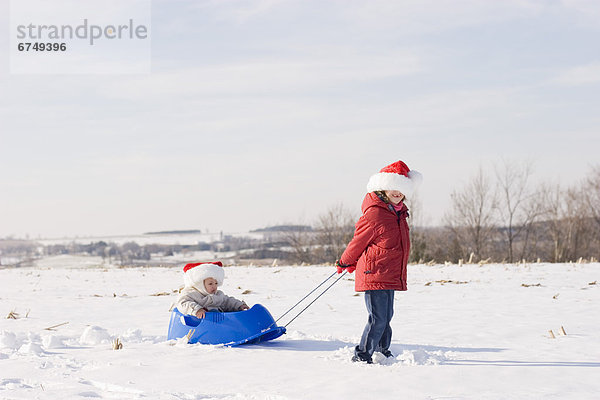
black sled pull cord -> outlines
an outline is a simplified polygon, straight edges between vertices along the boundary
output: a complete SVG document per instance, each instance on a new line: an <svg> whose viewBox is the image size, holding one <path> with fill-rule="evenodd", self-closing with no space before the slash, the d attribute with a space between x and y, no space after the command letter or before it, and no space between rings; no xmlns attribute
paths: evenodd
<svg viewBox="0 0 600 400"><path fill-rule="evenodd" d="M286 315L303 301L320 287L333 277L337 272L336 270L333 274L328 277L310 292L299 301L276 320L274 322L271 326L275 325L278 321Z"/></svg>
<svg viewBox="0 0 600 400"><path fill-rule="evenodd" d="M318 299L334 285L343 277L347 274L347 270L345 270L336 280L323 291L313 300L293 318L283 327L287 327L292 322L301 314L307 309ZM334 274L338 272L336 270L336 272Z"/></svg>

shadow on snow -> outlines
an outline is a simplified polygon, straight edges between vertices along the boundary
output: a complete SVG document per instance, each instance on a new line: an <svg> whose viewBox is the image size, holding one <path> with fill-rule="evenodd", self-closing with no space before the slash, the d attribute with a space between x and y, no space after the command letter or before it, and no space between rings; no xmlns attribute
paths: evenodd
<svg viewBox="0 0 600 400"><path fill-rule="evenodd" d="M587 362L569 361L565 362L553 361L523 361L501 360L466 360L457 359L453 360L449 360L443 363L445 365L487 366L518 367L593 367L600 367L600 362Z"/></svg>
<svg viewBox="0 0 600 400"><path fill-rule="evenodd" d="M279 340L247 346L239 347L248 349L257 347L261 348L277 350L312 351L335 351L345 347L354 347L357 343L338 340L295 339L289 339L287 340ZM428 352L456 352L471 353L494 352L500 352L506 349L498 348L479 348L457 347L447 347L427 345L392 344L391 349L394 354L400 354L405 350L409 351L422 350Z"/></svg>

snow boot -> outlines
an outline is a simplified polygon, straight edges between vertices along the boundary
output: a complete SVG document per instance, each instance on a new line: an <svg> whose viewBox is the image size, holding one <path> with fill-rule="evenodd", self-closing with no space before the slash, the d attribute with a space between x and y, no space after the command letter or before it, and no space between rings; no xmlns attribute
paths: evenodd
<svg viewBox="0 0 600 400"><path fill-rule="evenodd" d="M372 359L364 359L356 355L353 355L351 359L352 362L365 362L368 364L373 364L373 363Z"/></svg>
<svg viewBox="0 0 600 400"><path fill-rule="evenodd" d="M369 355L364 353L360 351L359 346L356 346L355 349L354 354L352 358L352 362L366 362L367 364L371 364L373 363L372 359Z"/></svg>
<svg viewBox="0 0 600 400"><path fill-rule="evenodd" d="M394 357L394 356L390 350L388 349L384 350L382 350L381 353L382 354L387 358L391 358Z"/></svg>

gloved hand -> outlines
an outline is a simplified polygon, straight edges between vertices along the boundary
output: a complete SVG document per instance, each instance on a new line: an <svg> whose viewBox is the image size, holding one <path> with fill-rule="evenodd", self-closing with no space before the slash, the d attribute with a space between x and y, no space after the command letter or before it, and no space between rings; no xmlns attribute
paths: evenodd
<svg viewBox="0 0 600 400"><path fill-rule="evenodd" d="M338 259L335 264L337 271L338 274L342 273L344 270L344 269L348 271L349 273L353 273L355 271L356 267L343 264L342 265Z"/></svg>

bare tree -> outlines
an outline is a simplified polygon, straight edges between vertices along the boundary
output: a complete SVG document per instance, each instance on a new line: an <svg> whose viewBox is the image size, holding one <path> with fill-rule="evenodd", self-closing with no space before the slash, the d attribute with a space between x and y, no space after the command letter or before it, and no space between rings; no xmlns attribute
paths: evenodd
<svg viewBox="0 0 600 400"><path fill-rule="evenodd" d="M557 262L562 261L564 254L564 249L561 220L562 214L560 209L562 201L562 191L559 185L543 185L539 194L542 196L544 207L544 218L547 223L552 245L552 253L550 259L553 262Z"/></svg>
<svg viewBox="0 0 600 400"><path fill-rule="evenodd" d="M420 228L424 226L424 217L422 211L422 202L418 191L417 191L404 201L408 208L410 217L407 220L410 230L409 229L411 248L409 262L423 262L428 255L427 250L428 245L427 240L427 236L424 229Z"/></svg>
<svg viewBox="0 0 600 400"><path fill-rule="evenodd" d="M584 188L588 210L595 223L594 228L591 234L594 239L595 237L595 254L597 258L600 253L600 165L592 168L592 170L587 179Z"/></svg>
<svg viewBox="0 0 600 400"><path fill-rule="evenodd" d="M353 238L355 216L341 204L336 204L327 209L325 212L318 217L314 225L314 229L286 232L284 236L285 240L291 249L290 259L294 262L299 263L310 263L333 262L340 257L349 241Z"/></svg>
<svg viewBox="0 0 600 400"><path fill-rule="evenodd" d="M316 237L317 243L321 250L322 255L321 257L322 261L326 261L333 262L338 259L353 236L356 217L340 203L330 207L325 213L319 216L316 226L317 233Z"/></svg>
<svg viewBox="0 0 600 400"><path fill-rule="evenodd" d="M539 256L537 250L542 238L538 234L537 229L539 220L544 213L544 208L543 199L540 194L542 190L535 188L523 203L523 225L519 237L521 250L518 258L519 260L528 259L534 259Z"/></svg>
<svg viewBox="0 0 600 400"><path fill-rule="evenodd" d="M496 165L495 169L497 180L498 201L496 204L496 208L499 218L499 222L503 227L506 244L507 258L511 264L514 260L514 247L516 238L525 233L528 238L530 232L523 232L530 227L533 221L539 213L533 207L527 207L529 201L534 196L530 188L529 182L532 172L532 166L531 162L509 162L504 160L501 166Z"/></svg>
<svg viewBox="0 0 600 400"><path fill-rule="evenodd" d="M587 202L592 215L598 227L600 227L600 165L593 168L587 180L585 185L586 197Z"/></svg>
<svg viewBox="0 0 600 400"><path fill-rule="evenodd" d="M450 213L446 215L446 221L450 228L461 245L469 252L473 253L476 258L480 260L483 258L486 247L490 243L493 231L494 221L494 210L496 203L495 195L491 183L480 166L477 174L469 181L461 191L454 191L451 195L452 209Z"/></svg>
<svg viewBox="0 0 600 400"><path fill-rule="evenodd" d="M556 262L573 261L585 254L586 247L589 247L586 238L590 236L587 221L589 217L586 213L586 209L584 197L581 189L575 187L564 191L559 185L547 185L542 188L541 195L545 206L544 211L544 215L552 246L552 253L550 258L552 262Z"/></svg>
<svg viewBox="0 0 600 400"><path fill-rule="evenodd" d="M422 210L423 209L422 204L421 198L418 191L417 191L404 201L407 206L409 210L410 217L407 221L411 229L412 227L419 226L424 226L424 218Z"/></svg>
<svg viewBox="0 0 600 400"><path fill-rule="evenodd" d="M296 231L288 231L283 234L284 239L292 250L290 256L290 261L296 263L305 263L309 264L314 262L314 258L312 249L313 237L313 232L305 230L298 230Z"/></svg>
<svg viewBox="0 0 600 400"><path fill-rule="evenodd" d="M566 260L574 261L580 258L587 257L590 253L592 246L592 236L593 228L591 214L588 209L584 191L580 185L569 189L565 194L564 214L563 219L565 221L564 225L567 229L566 236Z"/></svg>

